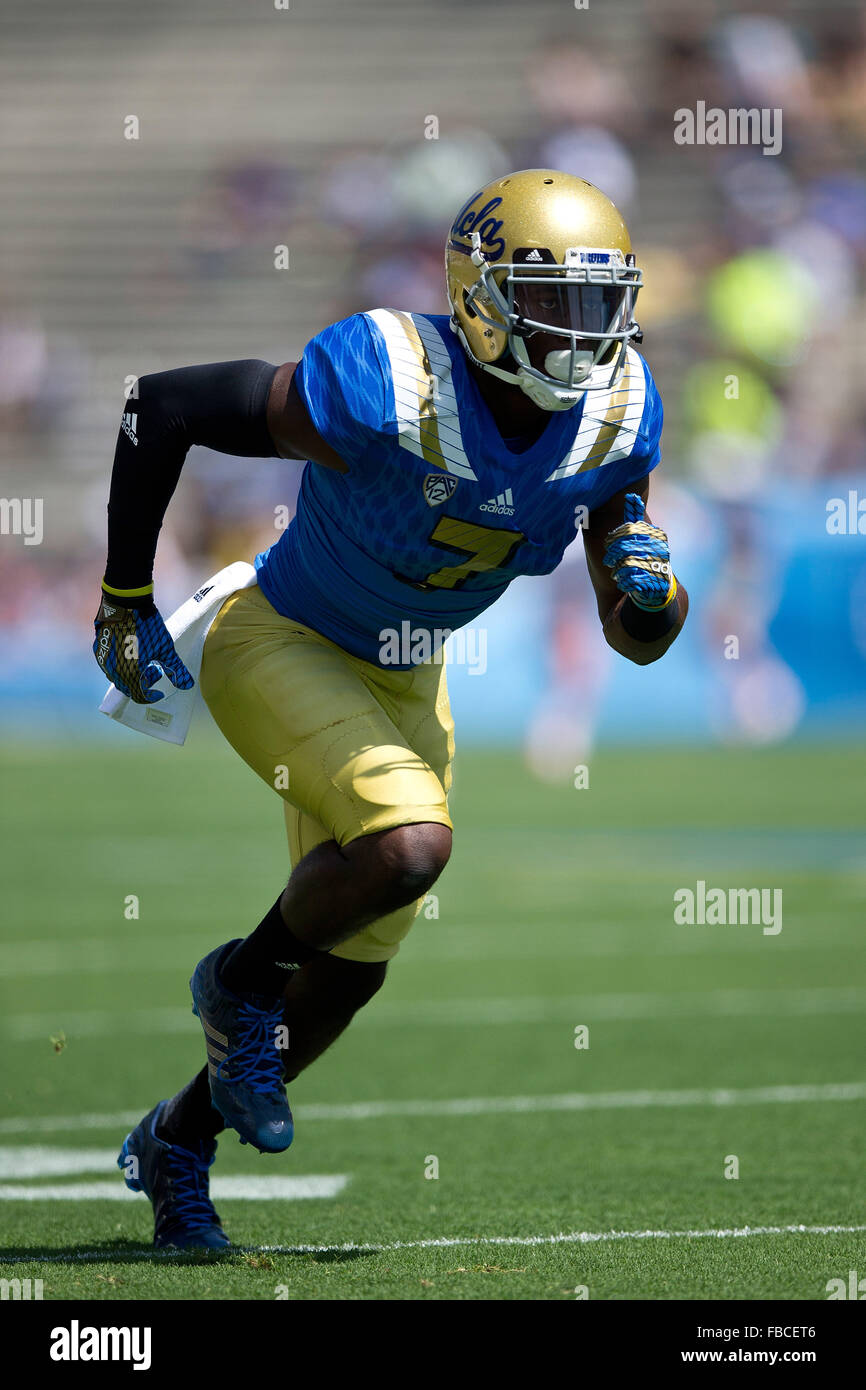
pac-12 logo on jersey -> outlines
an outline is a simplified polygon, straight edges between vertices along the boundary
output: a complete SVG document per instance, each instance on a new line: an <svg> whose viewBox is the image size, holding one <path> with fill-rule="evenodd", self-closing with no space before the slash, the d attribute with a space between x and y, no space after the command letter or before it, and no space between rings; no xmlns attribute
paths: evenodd
<svg viewBox="0 0 866 1390"><path fill-rule="evenodd" d="M441 505L452 497L456 489L458 480L450 476L441 474L430 474L425 477L422 487L425 499L430 507Z"/></svg>

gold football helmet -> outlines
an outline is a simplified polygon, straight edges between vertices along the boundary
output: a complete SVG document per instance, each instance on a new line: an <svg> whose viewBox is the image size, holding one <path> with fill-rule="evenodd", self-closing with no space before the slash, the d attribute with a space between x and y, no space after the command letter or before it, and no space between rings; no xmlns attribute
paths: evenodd
<svg viewBox="0 0 866 1390"><path fill-rule="evenodd" d="M519 171L491 183L468 199L455 218L446 247L447 291L452 312L451 325L472 361L487 371L520 387L539 407L551 411L572 408L585 391L612 387L624 365L628 342L642 340L633 316L634 301L642 282L624 220L612 202L596 187L572 175L544 169Z"/></svg>

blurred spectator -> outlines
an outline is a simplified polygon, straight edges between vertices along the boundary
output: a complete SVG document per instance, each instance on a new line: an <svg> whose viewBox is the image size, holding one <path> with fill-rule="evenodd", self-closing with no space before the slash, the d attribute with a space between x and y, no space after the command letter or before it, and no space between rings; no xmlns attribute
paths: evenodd
<svg viewBox="0 0 866 1390"><path fill-rule="evenodd" d="M804 699L798 676L770 641L790 554L761 549L768 505L781 515L786 488L798 484L844 490L866 457L866 176L866 19L850 8L721 7L716 0L679 0L588 23L578 11L551 32L539 28L531 7L490 7L487 23L526 31L524 78L501 99L493 43L460 110L441 111L432 129L421 114L413 137L398 123L378 145L346 138L359 85L324 98L343 108L343 119L266 139L249 137L243 108L237 110L237 131L188 186L184 169L147 167L124 189L128 250L107 234L80 279L43 260L39 236L18 255L25 273L0 285L0 432L12 491L43 478L51 524L36 550L4 537L0 634L10 670L44 662L44 634L54 630L56 659L87 663L94 591L102 568L108 472L124 390L135 373L220 356L259 355L285 361L330 320L379 305L446 313L442 259L447 224L468 196L496 175L529 164L561 168L601 186L627 214L645 281L636 309L665 405L664 478L689 480L718 521L716 568L703 621L708 653L740 613L749 660L725 665L712 702L714 727L725 737L781 737L798 725ZM164 603L173 605L221 562L251 555L277 537L275 515L291 515L301 470L295 463L230 459L194 450L162 536L156 573ZM571 564L562 578L537 587L539 622L550 633L550 693L532 724L529 757L541 772L590 746L606 678L586 584L575 599ZM700 102L709 107L780 107L784 116L781 154L768 158L757 146L678 146L673 141L674 111ZM392 75L385 50L372 50L358 82L373 102ZM452 0L441 0L443 52L451 43ZM278 246L289 247L291 269L273 280ZM162 224L150 188L170 211Z"/></svg>

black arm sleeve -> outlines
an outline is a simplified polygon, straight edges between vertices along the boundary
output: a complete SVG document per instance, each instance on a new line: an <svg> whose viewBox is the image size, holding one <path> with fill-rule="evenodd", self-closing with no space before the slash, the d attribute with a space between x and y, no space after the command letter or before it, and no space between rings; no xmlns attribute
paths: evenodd
<svg viewBox="0 0 866 1390"><path fill-rule="evenodd" d="M224 453L248 457L280 457L270 437L266 421L267 401L277 367L259 360L242 360L189 367L145 376L137 382L137 394L128 400L117 441L108 506L108 556L105 577L106 583L119 589L141 587L151 582L158 535L169 502L175 490L189 448L196 443Z"/></svg>

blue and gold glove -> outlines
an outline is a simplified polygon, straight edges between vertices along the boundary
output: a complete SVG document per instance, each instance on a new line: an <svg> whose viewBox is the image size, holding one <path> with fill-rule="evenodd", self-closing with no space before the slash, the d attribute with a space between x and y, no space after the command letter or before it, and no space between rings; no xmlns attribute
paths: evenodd
<svg viewBox="0 0 866 1390"><path fill-rule="evenodd" d="M649 612L658 612L676 599L677 585L671 566L668 539L664 531L646 520L644 502L638 495L629 493L626 497L624 523L606 535L603 563L611 569L613 579L619 589L638 607Z"/></svg>
<svg viewBox="0 0 866 1390"><path fill-rule="evenodd" d="M194 679L178 655L171 637L152 599L152 585L136 593L118 593L103 586L102 602L94 624L96 633L93 650L101 669L118 690L138 704L153 704L164 698L164 692L151 689L164 676L176 689L187 690L194 688Z"/></svg>

